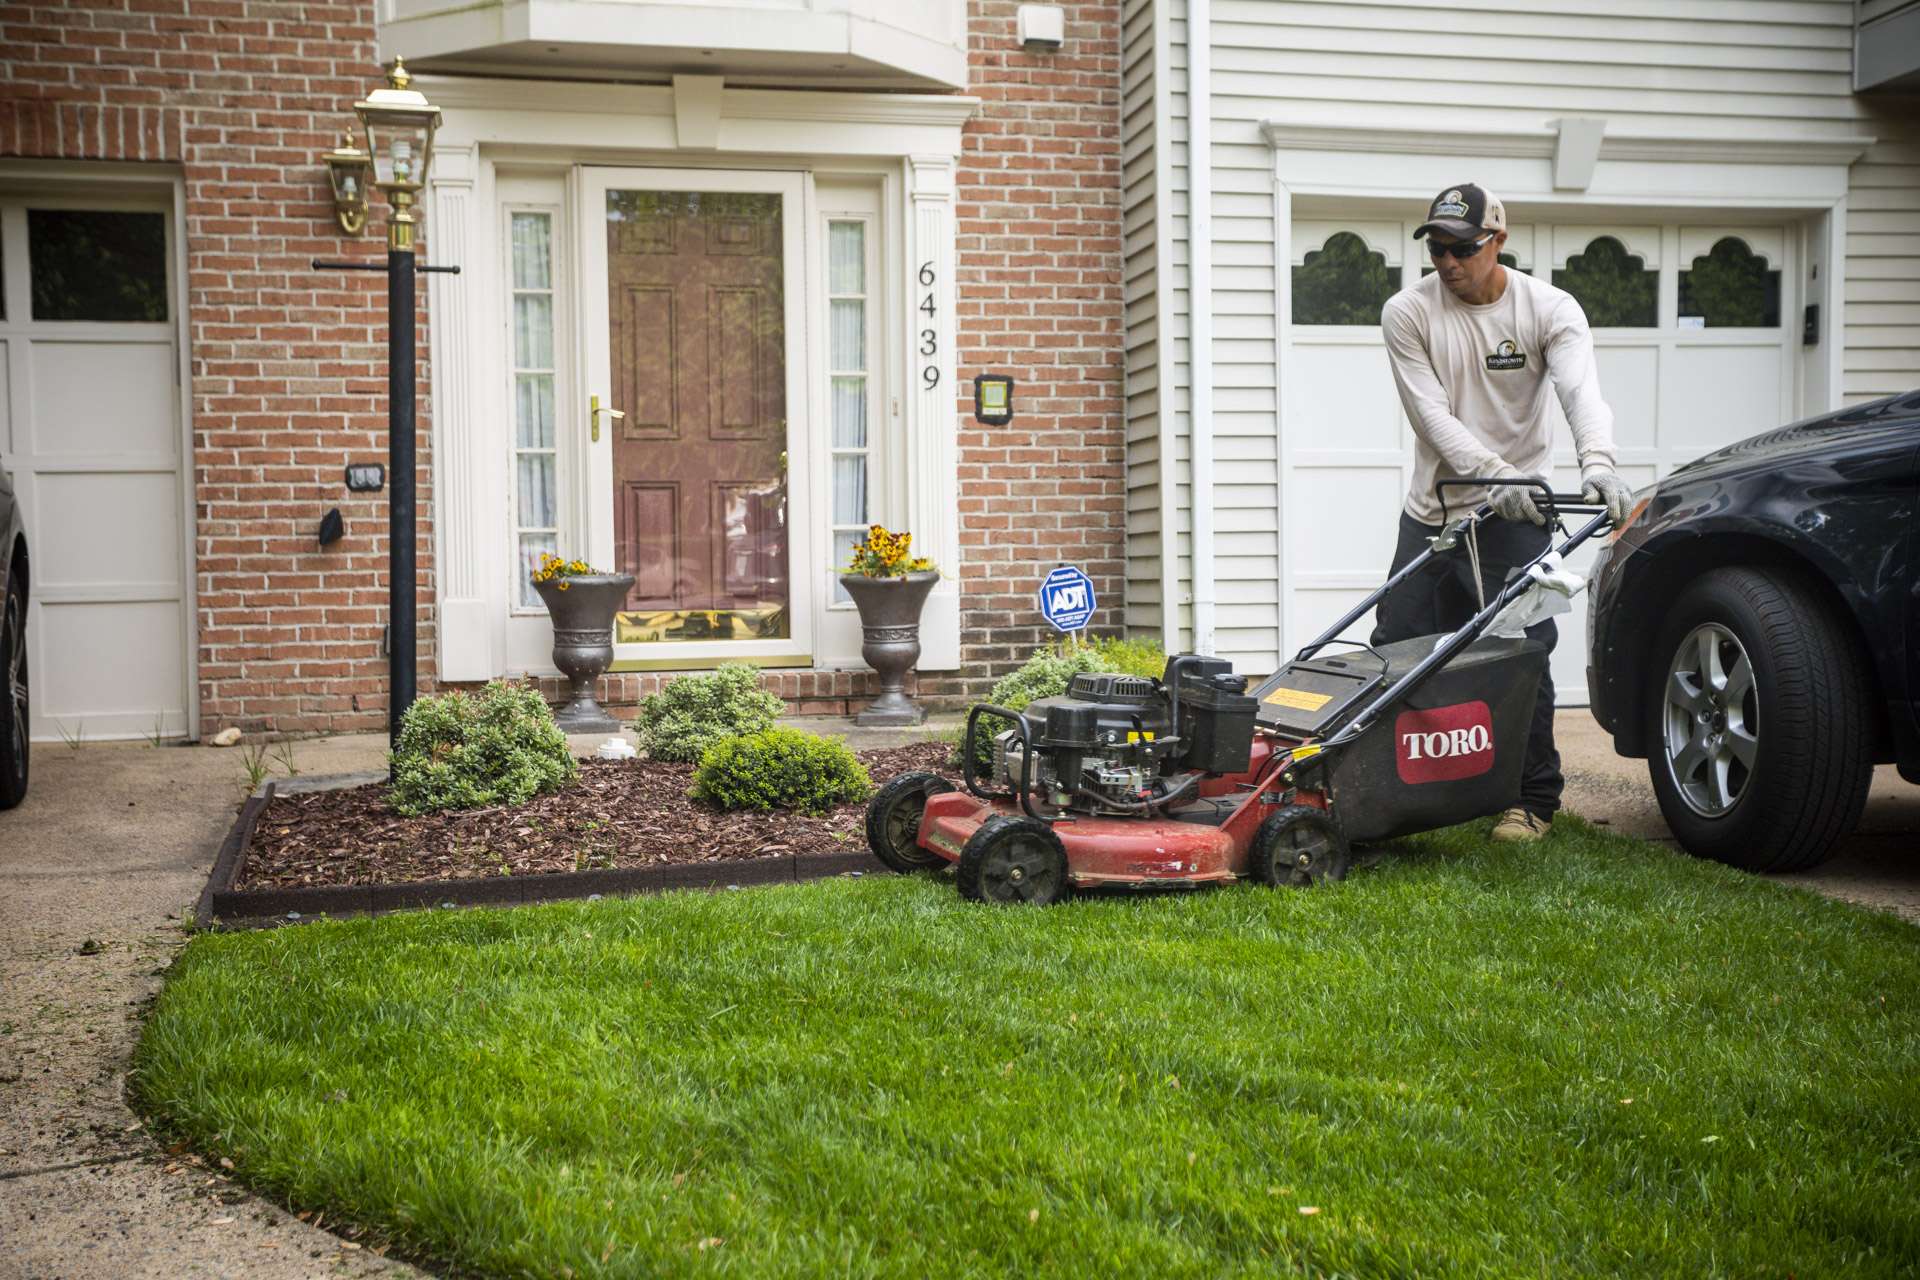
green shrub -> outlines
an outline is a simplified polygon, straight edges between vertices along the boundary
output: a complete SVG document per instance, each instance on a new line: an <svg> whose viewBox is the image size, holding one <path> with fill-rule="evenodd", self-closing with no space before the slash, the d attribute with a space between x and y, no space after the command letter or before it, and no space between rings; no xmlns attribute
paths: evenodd
<svg viewBox="0 0 1920 1280"><path fill-rule="evenodd" d="M785 705L777 695L760 689L758 668L746 663L728 663L707 675L676 678L643 701L635 725L639 748L657 761L698 762L709 747L726 738L755 734L771 728Z"/></svg>
<svg viewBox="0 0 1920 1280"><path fill-rule="evenodd" d="M1103 664L1101 669L1159 680L1164 673L1167 657L1158 640L1107 637L1091 640L1090 645Z"/></svg>
<svg viewBox="0 0 1920 1280"><path fill-rule="evenodd" d="M773 728L755 734L726 738L704 752L689 794L728 810L790 809L820 815L840 804L866 800L872 788L866 769L843 742L788 728Z"/></svg>
<svg viewBox="0 0 1920 1280"><path fill-rule="evenodd" d="M556 791L578 774L565 736L534 686L492 682L473 695L460 690L416 700L404 715L399 742L388 758L393 775L388 802L401 814L411 816L498 804L521 804L537 794Z"/></svg>

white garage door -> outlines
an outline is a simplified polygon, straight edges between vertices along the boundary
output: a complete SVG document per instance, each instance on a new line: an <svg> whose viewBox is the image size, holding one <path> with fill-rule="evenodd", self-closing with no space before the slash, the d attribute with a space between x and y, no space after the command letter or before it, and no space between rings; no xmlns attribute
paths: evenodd
<svg viewBox="0 0 1920 1280"><path fill-rule="evenodd" d="M1579 297L1593 326L1603 394L1615 413L1619 470L1636 489L1700 454L1794 418L1793 281L1797 229L1775 226L1529 224L1512 227L1504 263L1550 281ZM1284 653L1309 641L1383 580L1394 549L1397 515L1411 476L1412 435L1397 399L1377 321L1381 302L1429 268L1425 243L1411 238L1417 223L1358 219L1303 220L1292 225L1290 345L1283 368ZM1584 596L1566 619L1552 666L1560 703L1585 704ZM1555 487L1571 492L1579 474L1564 420L1558 423ZM1373 623L1369 615L1347 632L1363 638Z"/></svg>
<svg viewBox="0 0 1920 1280"><path fill-rule="evenodd" d="M190 626L185 567L187 553L178 374L178 301L171 202L10 195L0 201L0 268L4 269L4 317L0 319L0 464L12 472L24 512L31 557L30 668L33 677L32 736L40 741L186 735L189 731Z"/></svg>

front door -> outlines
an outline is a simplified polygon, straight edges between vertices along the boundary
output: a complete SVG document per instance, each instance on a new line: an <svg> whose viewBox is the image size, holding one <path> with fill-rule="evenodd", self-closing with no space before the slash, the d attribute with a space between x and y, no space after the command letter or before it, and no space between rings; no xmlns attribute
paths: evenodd
<svg viewBox="0 0 1920 1280"><path fill-rule="evenodd" d="M798 309L799 181L790 175L588 169L585 295L589 300L589 390L606 409L590 425L588 506L595 561L634 575L635 584L615 625L620 660L680 662L703 655L798 659L808 652L807 606L795 593L808 540L789 475L805 475L797 462L804 344Z"/></svg>

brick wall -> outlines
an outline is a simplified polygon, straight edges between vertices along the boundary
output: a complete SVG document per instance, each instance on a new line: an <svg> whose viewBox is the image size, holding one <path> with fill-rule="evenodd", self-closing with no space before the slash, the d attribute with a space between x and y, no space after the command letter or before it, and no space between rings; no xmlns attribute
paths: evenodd
<svg viewBox="0 0 1920 1280"><path fill-rule="evenodd" d="M341 478L345 461L385 459L386 450L385 277L374 273L315 273L312 258L384 257L382 209L368 234L354 241L338 234L319 156L354 119L350 105L378 83L370 4L272 0L8 0L0 9L0 156L163 163L179 167L185 186L193 420L200 705L206 734L229 724L294 732L375 728L385 723L386 495L349 496ZM419 371L420 599L432 601L425 362ZM346 520L347 538L321 552L315 536L322 513L337 504ZM420 652L433 653L431 608L421 613Z"/></svg>
<svg viewBox="0 0 1920 1280"><path fill-rule="evenodd" d="M1115 634L1120 629L1124 562L1122 233L1120 155L1120 16L1118 0L1066 4L1066 42L1058 53L1027 53L1015 39L1016 0L970 0L970 88L985 104L966 128L958 178L957 302L960 445L962 672L923 678L922 690L938 700L974 700L1054 634L1037 613L1034 592L1047 571L1062 562L1078 564L1093 578L1100 605L1090 630ZM982 427L971 418L971 379L983 372L1009 373L1016 379L1015 420L1008 428Z"/></svg>
<svg viewBox="0 0 1920 1280"><path fill-rule="evenodd" d="M319 156L353 120L351 104L377 83L371 4L270 0L9 0L0 10L0 156L157 162L178 166L185 183L194 447L200 703L205 734L230 724L289 733L378 728L385 724L386 495L346 495L343 464L385 458L385 300L381 275L310 271L312 257L379 257L383 208L360 240L337 233ZM968 126L958 177L958 388L983 371L1010 372L1019 382L1013 427L981 428L960 399L962 672L921 680L921 696L947 705L977 697L1051 634L1034 612L1033 587L1056 562L1080 563L1093 577L1102 602L1094 630L1117 631L1123 584L1123 487L1119 3L1069 3L1065 49L1029 55L1015 41L1015 0L970 0L972 91L986 105ZM775 672L765 682L802 711L855 710L875 689L870 673ZM431 690L433 639L427 371L419 368L421 689ZM665 677L610 676L607 703L628 707ZM348 537L322 552L313 537L322 513L338 504Z"/></svg>

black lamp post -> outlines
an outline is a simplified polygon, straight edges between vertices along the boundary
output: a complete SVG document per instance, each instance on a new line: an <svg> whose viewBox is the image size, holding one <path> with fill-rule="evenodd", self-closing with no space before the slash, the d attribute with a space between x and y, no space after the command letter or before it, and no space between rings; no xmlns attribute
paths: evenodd
<svg viewBox="0 0 1920 1280"><path fill-rule="evenodd" d="M425 185L441 111L415 89L401 60L396 59L386 87L376 90L354 108L363 125L368 161L374 170L375 184L385 194L393 210L388 222L388 251L385 266L363 262L314 262L321 269L385 270L388 282L389 356L390 595L389 616L390 693L389 740L397 745L403 716L416 697L416 585L415 308L417 271L458 272L458 266L418 267L415 256L415 198Z"/></svg>

